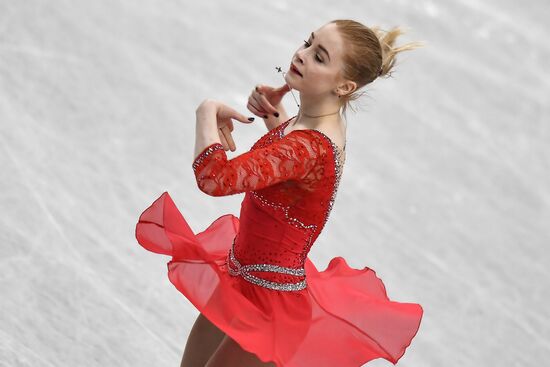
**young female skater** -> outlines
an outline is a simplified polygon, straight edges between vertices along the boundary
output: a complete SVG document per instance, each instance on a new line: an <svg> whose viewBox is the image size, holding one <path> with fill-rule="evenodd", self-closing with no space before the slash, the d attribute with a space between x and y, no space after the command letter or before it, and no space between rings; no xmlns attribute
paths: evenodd
<svg viewBox="0 0 550 367"><path fill-rule="evenodd" d="M319 271L307 256L328 219L343 170L346 146L346 125L342 117L349 102L358 97L354 92L392 70L397 52L419 47L413 43L394 48L394 41L402 31L396 28L386 32L349 20L334 20L313 32L293 56L282 88L259 86L252 91L247 108L258 116L263 117L268 130L248 151L230 160L224 151L237 149L231 134L234 128L232 120L248 124L252 120L218 101L206 100L196 109L196 134L193 169L199 189L212 197L245 193L239 217L229 214L222 215L200 233L193 232L166 191L141 214L136 229L136 239L147 250L172 256L167 269L170 281L200 312L189 336L181 363L182 367L284 366L289 367L358 367L373 359L383 358L396 365L418 331L423 313L421 304L392 301L388 298L383 282L370 267L350 268L343 257L333 257L324 271ZM300 91L299 113L289 119L281 103L282 96L292 89Z"/></svg>

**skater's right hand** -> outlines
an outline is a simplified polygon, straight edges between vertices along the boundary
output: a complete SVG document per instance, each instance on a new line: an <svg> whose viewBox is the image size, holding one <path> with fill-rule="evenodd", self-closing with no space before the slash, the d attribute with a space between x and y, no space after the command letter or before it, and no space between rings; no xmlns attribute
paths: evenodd
<svg viewBox="0 0 550 367"><path fill-rule="evenodd" d="M267 114L273 114L279 111L274 106L279 105L285 94L290 91L290 87L285 83L282 87L276 88L261 84L256 85L249 97L248 100L247 108L258 117L268 118Z"/></svg>

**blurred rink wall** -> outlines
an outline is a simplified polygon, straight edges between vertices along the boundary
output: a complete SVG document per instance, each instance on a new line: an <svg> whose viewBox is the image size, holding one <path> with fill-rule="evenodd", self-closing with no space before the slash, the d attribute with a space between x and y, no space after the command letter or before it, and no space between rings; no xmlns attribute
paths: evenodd
<svg viewBox="0 0 550 367"><path fill-rule="evenodd" d="M178 366L185 343L198 311L167 281L165 257L147 252L135 242L134 227L140 213L166 190L197 233L225 212L238 215L243 195L213 198L198 191L192 170L196 106L205 98L218 99L246 114L247 97L257 83L280 86L284 81L276 66L287 70L293 54L310 33L332 19L349 18L386 29L398 24L409 30L398 42L425 41L426 47L399 55L393 78L377 80L366 88L368 94L348 114L347 161L331 217L309 256L323 270L331 257L343 255L351 266L375 268L394 301L421 303L425 312L420 330L399 366L542 366L550 349L550 273L549 269L550 221L550 81L549 4L541 0L524 2L504 1L275 1L14 1L0 1L0 366ZM230 158L243 153L267 130L259 118L251 125L236 123L237 152L228 152ZM290 118L298 110L290 93L284 100ZM390 366L386 360L375 360L368 366Z"/></svg>

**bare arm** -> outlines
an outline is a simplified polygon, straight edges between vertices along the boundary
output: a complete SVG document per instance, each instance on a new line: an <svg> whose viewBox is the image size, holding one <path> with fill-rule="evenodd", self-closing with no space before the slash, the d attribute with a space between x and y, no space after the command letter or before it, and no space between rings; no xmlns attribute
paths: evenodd
<svg viewBox="0 0 550 367"><path fill-rule="evenodd" d="M195 146L193 158L197 157L207 146L217 142L221 144L221 140L219 136L218 131L215 106L206 101L205 100L196 110L196 123L195 142Z"/></svg>
<svg viewBox="0 0 550 367"><path fill-rule="evenodd" d="M215 149L214 145L220 146L225 150L236 151L236 146L231 133L234 129L233 124L233 120L248 124L254 121L254 117L247 117L230 107L218 101L210 99L206 99L200 104L196 110L196 129L195 138L194 161L196 157L208 148Z"/></svg>
<svg viewBox="0 0 550 367"><path fill-rule="evenodd" d="M269 131L275 128L281 124L281 123L286 121L288 120L288 116L281 100L281 103L278 104L274 106L278 113L279 113L279 117L275 117L273 114L269 114L268 113L267 118L263 118L265 124L268 130Z"/></svg>

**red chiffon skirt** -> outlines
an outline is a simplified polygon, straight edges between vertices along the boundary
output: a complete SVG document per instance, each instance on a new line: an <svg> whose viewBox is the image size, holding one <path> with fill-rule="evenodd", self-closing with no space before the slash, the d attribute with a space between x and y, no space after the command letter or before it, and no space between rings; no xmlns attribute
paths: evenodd
<svg viewBox="0 0 550 367"><path fill-rule="evenodd" d="M307 257L305 265L307 287L299 291L277 291L249 283L240 276L230 275L227 270L227 255L239 228L239 219L231 214L222 215L197 235L191 229L166 191L142 213L136 227L136 239L146 250L173 257L167 264L169 280L204 316L247 351L255 354L260 360L287 367L358 367L373 359L384 358L395 365L402 356L419 329L423 311L419 304L394 302L388 298L384 285L371 268L356 269L349 267L344 258L335 256L324 271L319 271Z"/></svg>

